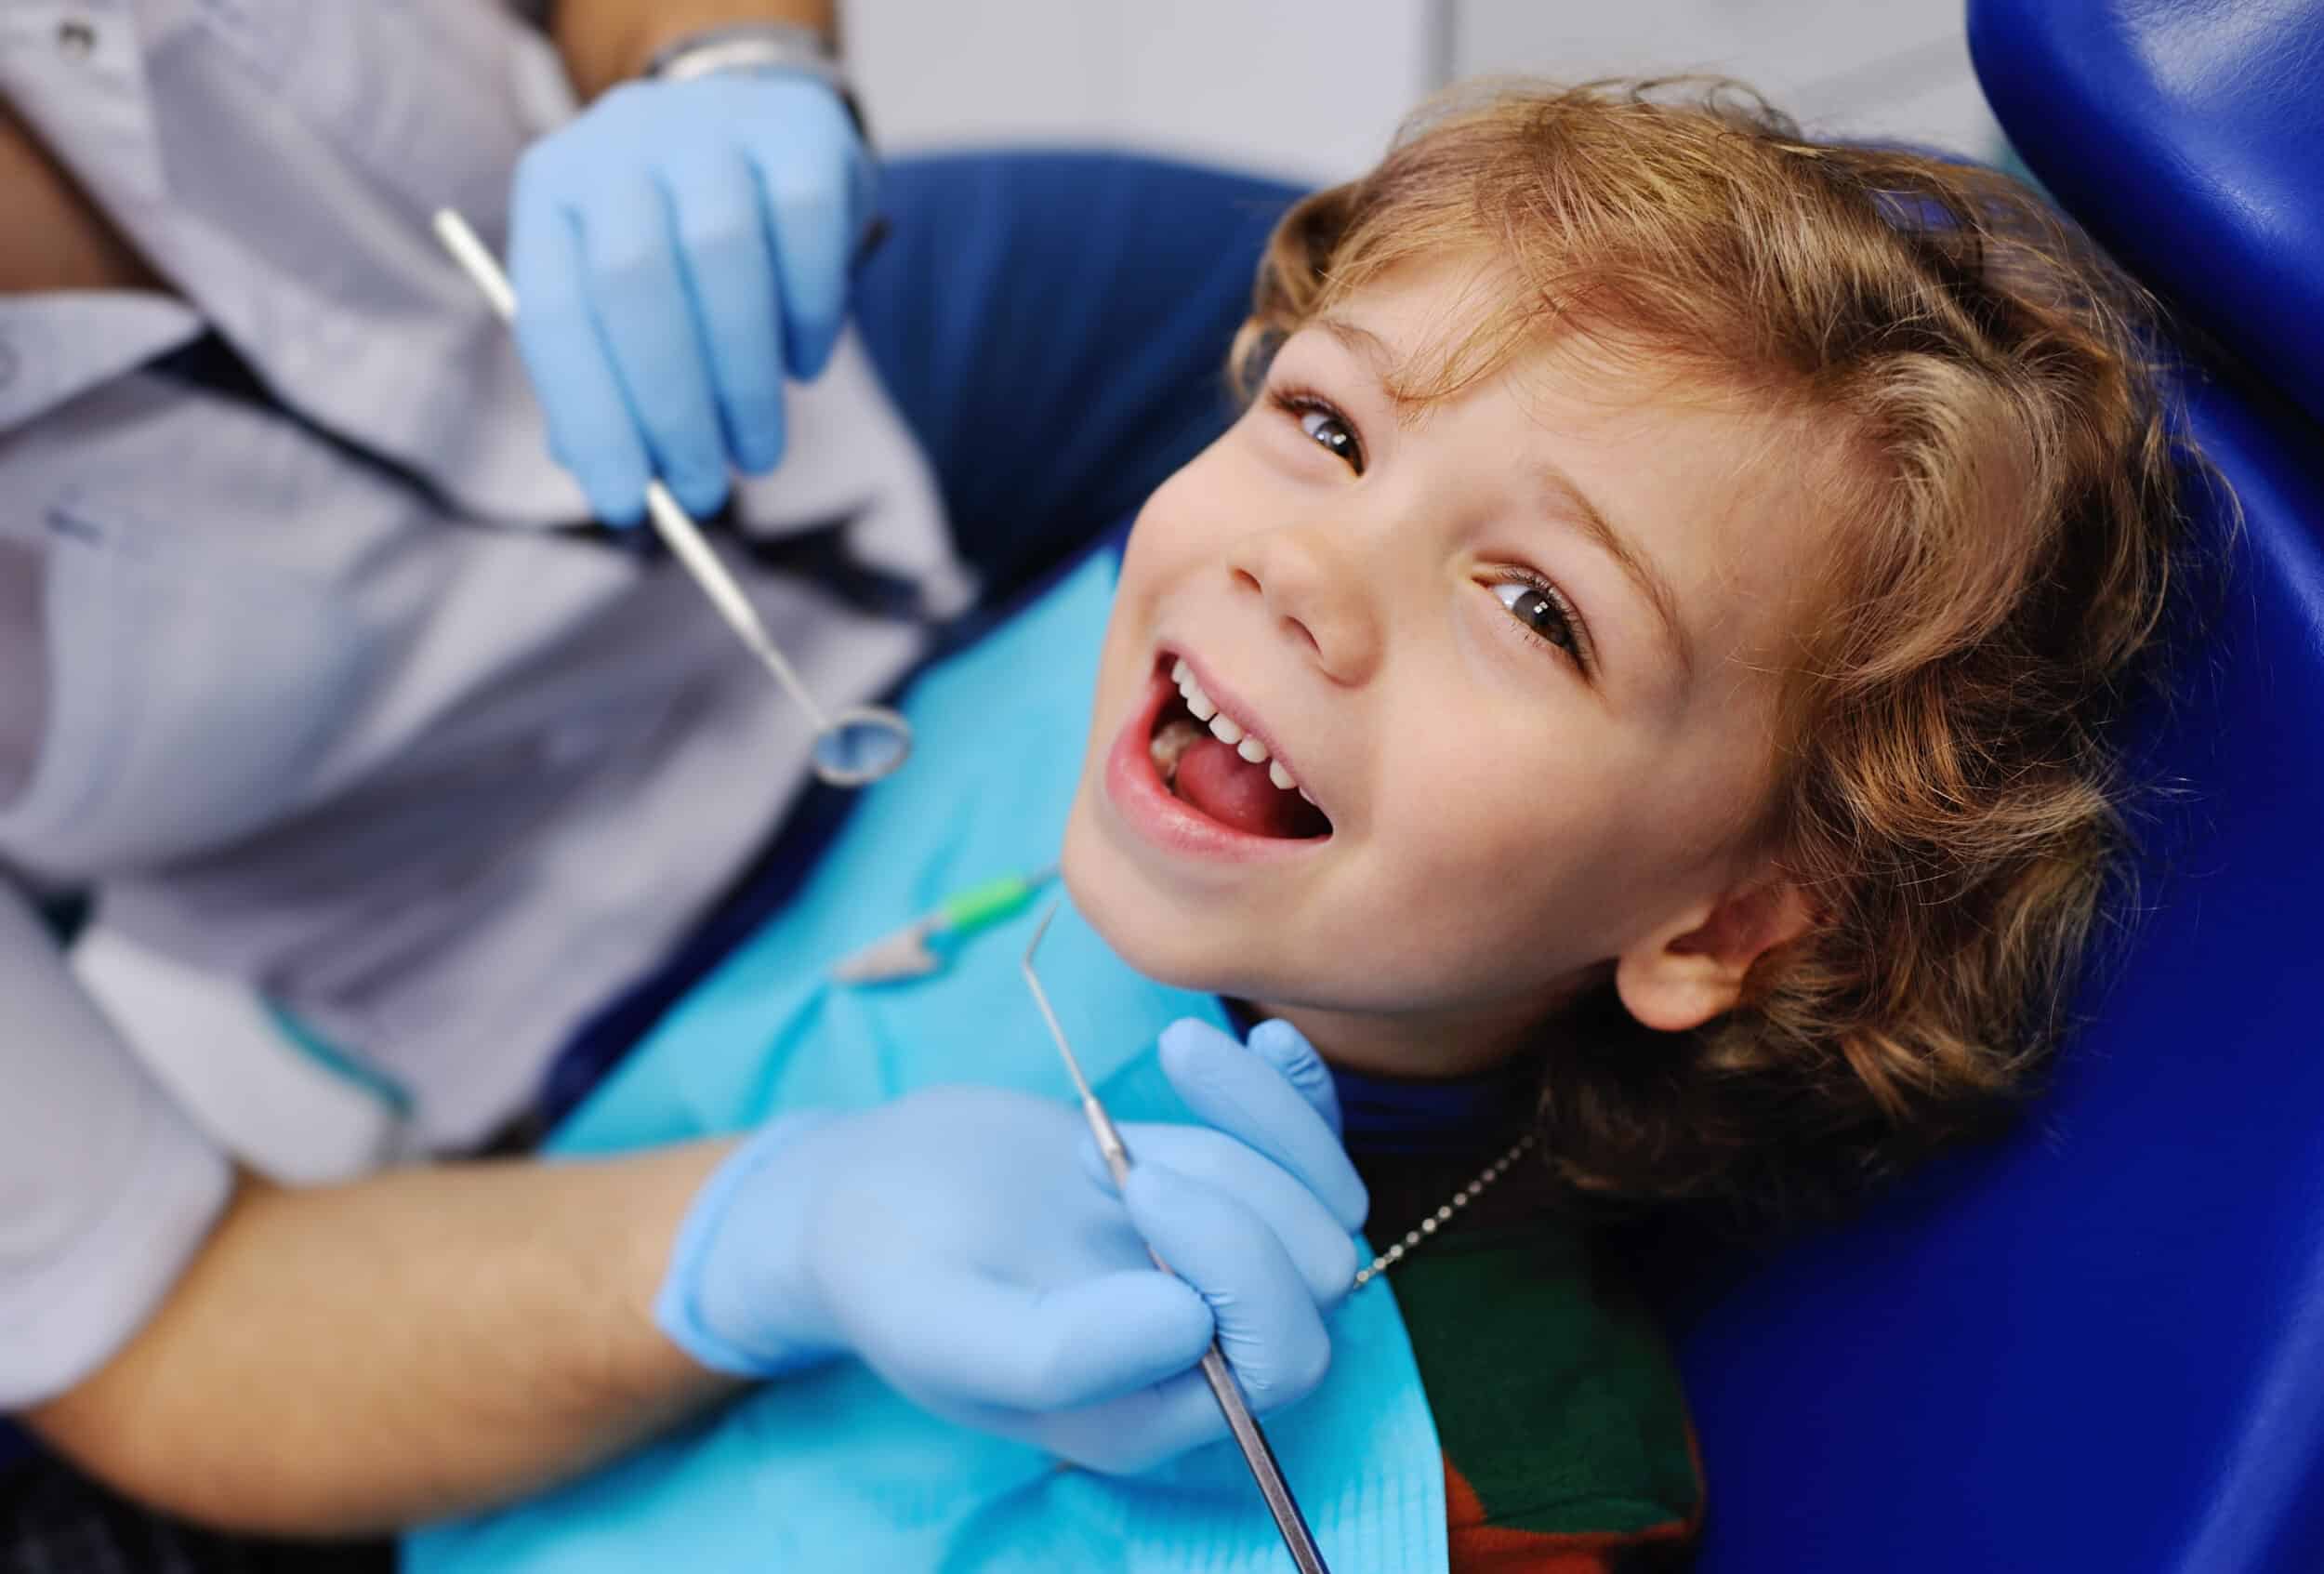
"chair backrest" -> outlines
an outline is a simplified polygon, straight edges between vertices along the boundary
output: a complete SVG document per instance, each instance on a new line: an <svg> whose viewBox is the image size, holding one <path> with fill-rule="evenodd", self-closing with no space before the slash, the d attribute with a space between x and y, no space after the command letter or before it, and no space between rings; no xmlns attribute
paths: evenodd
<svg viewBox="0 0 2324 1574"><path fill-rule="evenodd" d="M2157 718L2142 747L2186 789L2150 835L2142 906L2126 959L2092 989L2052 1091L2011 1141L1948 1162L1848 1225L1795 1242L1677 1315L1712 1496L1703 1574L1836 1569L1899 1574L2028 1569L2185 1574L2324 1568L2324 0L1970 0L1972 50L1993 106L2034 174L2208 345L2186 390L2190 430L2239 496L2246 524L2227 595L2173 714ZM2207 507L2199 526L2225 540L2225 510Z"/></svg>

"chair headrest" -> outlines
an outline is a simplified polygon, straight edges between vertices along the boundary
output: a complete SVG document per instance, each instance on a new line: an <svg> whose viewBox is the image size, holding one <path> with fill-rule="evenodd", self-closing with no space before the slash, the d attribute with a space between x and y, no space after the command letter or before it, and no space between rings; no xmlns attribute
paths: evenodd
<svg viewBox="0 0 2324 1574"><path fill-rule="evenodd" d="M2181 322L2203 329L2317 421L2324 421L2324 0L1972 0L1968 16L1971 53L1990 105L2031 170L2095 237L2163 298Z"/></svg>

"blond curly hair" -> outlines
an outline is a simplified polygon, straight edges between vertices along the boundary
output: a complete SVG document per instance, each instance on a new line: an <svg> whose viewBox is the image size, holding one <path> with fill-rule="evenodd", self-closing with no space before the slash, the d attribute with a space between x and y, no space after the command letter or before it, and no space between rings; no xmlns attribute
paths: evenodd
<svg viewBox="0 0 2324 1574"><path fill-rule="evenodd" d="M1819 145L1735 84L1670 82L1471 86L1420 111L1376 170L1295 205L1273 233L1229 372L1248 398L1283 337L1403 261L1466 251L1488 256L1513 285L1443 362L1391 389L1402 400L1441 399L1548 330L1629 348L1802 413L1845 478L1823 593L1789 671L1766 841L1817 913L1809 933L1760 958L1736 1010L1691 1034L1647 1033L1599 993L1561 1025L1538 1104L1545 1152L1573 1194L1619 1200L1718 1197L1776 1207L1838 1196L2005 1113L2049 1055L2126 842L2115 720L2172 596L2181 543L2173 427L2151 355L2158 339L2150 299L2035 194L1996 171L1891 147Z"/></svg>

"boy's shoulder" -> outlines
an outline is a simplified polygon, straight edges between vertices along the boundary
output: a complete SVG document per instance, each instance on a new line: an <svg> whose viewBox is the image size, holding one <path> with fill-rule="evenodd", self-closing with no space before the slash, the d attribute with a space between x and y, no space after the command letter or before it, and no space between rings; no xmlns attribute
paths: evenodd
<svg viewBox="0 0 2324 1574"><path fill-rule="evenodd" d="M1457 1574L1676 1567L1692 1555L1704 1494L1687 1409L1674 1359L1654 1316L1576 1223L1539 1216L1459 1234L1409 1255L1392 1276L1445 1455L1452 1567Z"/></svg>

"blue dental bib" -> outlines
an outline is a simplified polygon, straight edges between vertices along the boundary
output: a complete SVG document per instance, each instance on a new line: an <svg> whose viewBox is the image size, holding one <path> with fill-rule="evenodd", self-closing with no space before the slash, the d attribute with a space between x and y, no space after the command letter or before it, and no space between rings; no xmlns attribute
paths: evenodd
<svg viewBox="0 0 2324 1574"><path fill-rule="evenodd" d="M605 1154L745 1129L786 1109L864 1107L933 1083L982 1082L1070 1100L1071 1090L1017 969L1037 914L1028 911L966 944L938 975L871 990L828 985L827 964L978 880L1046 863L1060 845L1089 724L1090 689L1113 588L1111 561L1096 557L997 632L924 675L903 705L918 736L914 762L867 796L797 897L686 999L557 1135L555 1153ZM1179 1574L1287 1569L1288 1558L1237 1451L1221 1442L1137 1477L1104 1477L923 1414L852 1361L766 1384L602 1470L495 1514L430 1528L405 1538L402 1566L412 1574L628 1574L664 1565L696 1574L772 1570L991 1571L1089 1569ZM1384 1282L1354 1294L1333 1316L1333 1369L1314 1396L1265 1421L1273 1445L1327 1557L1336 1569L1439 1574L1446 1567L1446 1506L1440 1448L1401 1317ZM1067 1034L1117 1119L1186 1119L1152 1052L1161 1027L1188 1014L1227 1026L1218 999L1154 985L1122 963L1068 905L1042 947L1041 971Z"/></svg>

